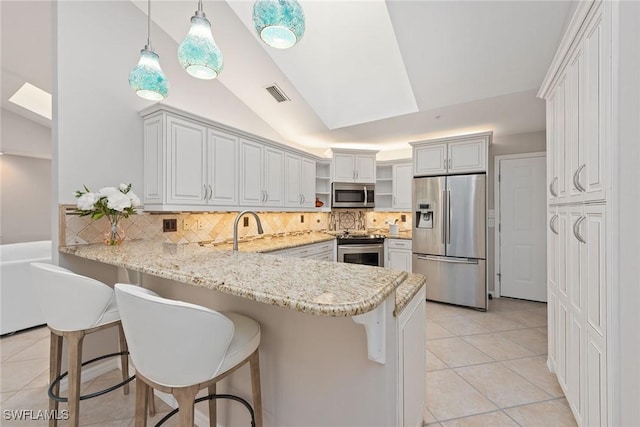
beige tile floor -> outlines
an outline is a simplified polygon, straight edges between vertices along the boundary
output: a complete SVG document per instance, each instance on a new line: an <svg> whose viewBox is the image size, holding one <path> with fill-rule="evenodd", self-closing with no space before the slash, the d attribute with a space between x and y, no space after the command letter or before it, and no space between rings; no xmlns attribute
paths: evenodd
<svg viewBox="0 0 640 427"><path fill-rule="evenodd" d="M425 425L449 427L454 426L576 426L575 421L555 377L546 370L546 305L502 298L491 301L489 312L485 313L449 305L427 302L426 319L426 353L427 357ZM49 337L47 328L40 328L0 339L0 404L2 410L47 409L47 398ZM85 426L133 426L135 384L130 393L127 397L119 390L81 403L81 424ZM84 384L82 393L98 390L118 381L120 371L112 371ZM45 421L11 421L0 419L1 426L17 426L46 425ZM153 426L170 408L156 398L157 415L148 423ZM173 417L165 426L176 426L177 417Z"/></svg>
<svg viewBox="0 0 640 427"><path fill-rule="evenodd" d="M489 311L484 313L469 309L431 302L427 302L426 315L426 353L427 357L425 425L449 427L486 426L496 427L503 426L577 426L555 376L549 373L546 367L547 339L546 304L504 298L490 300Z"/></svg>

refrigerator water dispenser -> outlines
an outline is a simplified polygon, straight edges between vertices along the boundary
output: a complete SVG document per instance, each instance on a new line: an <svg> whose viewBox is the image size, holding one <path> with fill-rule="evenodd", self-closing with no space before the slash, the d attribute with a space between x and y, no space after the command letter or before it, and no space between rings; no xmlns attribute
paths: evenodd
<svg viewBox="0 0 640 427"><path fill-rule="evenodd" d="M418 204L416 214L416 228L423 229L433 229L433 211L430 204Z"/></svg>

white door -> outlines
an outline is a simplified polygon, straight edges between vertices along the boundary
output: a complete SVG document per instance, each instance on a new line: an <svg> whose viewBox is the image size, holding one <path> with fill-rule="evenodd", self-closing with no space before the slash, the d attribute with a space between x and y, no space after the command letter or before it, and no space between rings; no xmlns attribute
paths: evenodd
<svg viewBox="0 0 640 427"><path fill-rule="evenodd" d="M333 181L338 182L355 182L355 156L352 154L335 153L333 160Z"/></svg>
<svg viewBox="0 0 640 427"><path fill-rule="evenodd" d="M431 144L415 148L414 149L414 175L417 176L438 175L447 173L447 146L446 142L441 144Z"/></svg>
<svg viewBox="0 0 640 427"><path fill-rule="evenodd" d="M169 138L169 149L167 166L169 179L167 200L167 204L181 204L200 205L205 203L204 199L206 187L206 160L207 140L205 127L187 120L169 117L167 123Z"/></svg>
<svg viewBox="0 0 640 427"><path fill-rule="evenodd" d="M545 187L546 177L545 156L510 159L500 159L498 171L500 175L499 194L500 223L499 227L500 261L499 270L501 279L500 295L510 297L538 301L547 301L546 272L546 200Z"/></svg>
<svg viewBox="0 0 640 427"><path fill-rule="evenodd" d="M448 174L473 172L476 171L481 172L486 170L486 145L484 139L458 142L452 142L448 144Z"/></svg>
<svg viewBox="0 0 640 427"><path fill-rule="evenodd" d="M315 207L316 178L316 162L310 159L302 158L301 161L301 183L302 203L303 207Z"/></svg>

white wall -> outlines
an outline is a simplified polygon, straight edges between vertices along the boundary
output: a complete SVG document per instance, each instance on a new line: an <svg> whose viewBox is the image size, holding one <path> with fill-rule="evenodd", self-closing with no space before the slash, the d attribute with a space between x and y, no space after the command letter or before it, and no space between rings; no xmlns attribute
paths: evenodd
<svg viewBox="0 0 640 427"><path fill-rule="evenodd" d="M0 192L1 196L0 211L0 243L4 244L45 240L51 240L51 225L49 221L51 214L51 189L49 184L51 177L51 160L5 154L0 157Z"/></svg>
<svg viewBox="0 0 640 427"><path fill-rule="evenodd" d="M489 148L489 154L487 182L488 196L488 209L496 209L494 195L494 169L495 157L501 155L541 152L546 152L546 133L543 131L539 132L494 137L492 143ZM489 272L489 281L488 286L490 291L495 290L495 242L494 229L490 227L487 237L488 242L487 265Z"/></svg>
<svg viewBox="0 0 640 427"><path fill-rule="evenodd" d="M4 154L0 159L0 243L4 244L51 239L51 224L49 220L51 216L51 130L48 128L2 108L0 112L1 125L1 150Z"/></svg>

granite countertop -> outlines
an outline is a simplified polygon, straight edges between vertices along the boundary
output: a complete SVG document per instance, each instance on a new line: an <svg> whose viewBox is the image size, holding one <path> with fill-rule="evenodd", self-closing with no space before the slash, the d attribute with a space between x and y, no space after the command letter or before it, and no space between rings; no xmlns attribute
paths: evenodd
<svg viewBox="0 0 640 427"><path fill-rule="evenodd" d="M60 252L106 263L160 277L214 290L297 311L316 315L337 317L358 315L373 310L407 279L407 273L383 268L298 258L288 258L266 254L227 251L214 247L202 247L196 243L179 245L145 241L128 241L120 246L109 246L97 244L59 247Z"/></svg>
<svg viewBox="0 0 640 427"><path fill-rule="evenodd" d="M407 278L396 290L394 316L398 316L415 295L426 283L426 277L420 274L410 273Z"/></svg>
<svg viewBox="0 0 640 427"><path fill-rule="evenodd" d="M317 243L334 240L335 236L322 232L307 232L302 233L278 236L259 236L246 240L240 240L238 247L240 252L265 253ZM201 243L201 246L213 248L219 250L232 250L232 242L222 242L220 243Z"/></svg>

